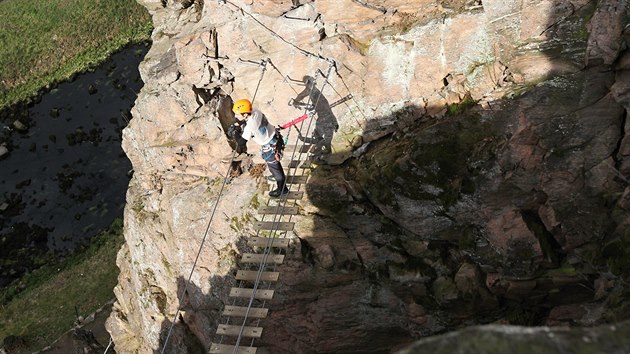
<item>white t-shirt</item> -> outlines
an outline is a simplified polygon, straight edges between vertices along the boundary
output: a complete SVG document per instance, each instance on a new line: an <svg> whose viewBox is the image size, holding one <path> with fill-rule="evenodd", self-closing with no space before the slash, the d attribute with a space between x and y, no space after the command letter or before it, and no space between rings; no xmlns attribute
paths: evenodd
<svg viewBox="0 0 630 354"><path fill-rule="evenodd" d="M275 129L273 125L269 123L269 122L263 113L256 109L253 109L251 116L247 120L247 122L243 131L242 136L244 139L249 141L252 137L257 144L262 145L268 144L271 141L275 134Z"/></svg>

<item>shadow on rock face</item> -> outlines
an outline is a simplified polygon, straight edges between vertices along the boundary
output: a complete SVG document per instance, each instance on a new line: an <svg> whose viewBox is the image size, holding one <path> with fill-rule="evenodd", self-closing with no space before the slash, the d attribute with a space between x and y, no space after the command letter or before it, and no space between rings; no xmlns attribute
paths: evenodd
<svg viewBox="0 0 630 354"><path fill-rule="evenodd" d="M318 128L300 130L304 141L322 145L325 156L314 163L305 190L307 199L299 203L301 215L294 228L297 238L279 269L282 277L276 288L260 345L275 353L387 353L416 339L475 324L493 323L531 325L592 325L630 317L624 300L629 292L625 280L628 276L626 264L629 254L627 205L622 202L628 176L619 171L627 158L621 146L626 134L626 109L610 93L618 78L607 59L589 55L588 67L584 65L587 53L597 53L589 38L576 34L571 25L587 26L583 19L597 11L592 2L575 7L557 1L551 2L548 22L543 26L544 42L521 66L545 64L546 75L536 82L513 78L519 74L502 63L503 75L494 88L507 98L474 102L464 84L447 75L443 91L450 101L447 106L410 105L390 115L365 121L351 151L334 151L336 119L326 93L310 88L293 98L298 103L316 94L324 106L312 108L323 117L321 134L312 133ZM176 321L167 349L176 352L186 347L189 352L206 350L222 304L232 283L228 276L212 279L212 294L204 295L197 286L179 278L178 291L183 311ZM166 309L165 296L155 291L155 302ZM162 323L162 346L172 324ZM297 168L288 170L288 174L301 175ZM340 160L338 165L322 163Z"/></svg>
<svg viewBox="0 0 630 354"><path fill-rule="evenodd" d="M339 167L320 163L312 170L305 190L309 200L303 204L306 214L295 228L301 244L294 255L303 261L281 266L285 279L269 323L276 329L262 339L277 352L324 353L383 353L417 338L469 325L494 322L527 325L559 324L590 325L628 318L630 314L618 300L618 294L630 291L623 280L629 274L618 266L630 251L625 240L630 220L625 209L620 207L628 176L618 172L626 157L620 155L619 144L624 138L626 108L610 95L617 76L610 66L593 59L584 70L584 57L593 51L591 38L566 38L569 24L556 23L565 6L556 1L545 35L569 43L576 52L558 58L552 40L544 52L549 55L550 71L548 78L537 84L512 84L510 98L478 105L465 100L445 107L409 106L393 115L371 120L363 127L362 143ZM588 3L570 16L581 16L598 11ZM429 118L421 112L445 110L443 118ZM615 245L609 253L602 252L601 244L609 242Z"/></svg>
<svg viewBox="0 0 630 354"><path fill-rule="evenodd" d="M206 354L209 344L203 342L203 338L207 338L208 335L207 330L213 326L209 321L213 313L216 314L216 309L212 310L208 304L213 304L217 301L212 301L208 295L204 295L196 285L182 278L178 278L177 282L178 286L177 288L178 298L181 310L174 326L172 320L165 320L162 324L160 335L160 349L154 351L154 354L184 352L194 354ZM159 307L160 301L165 302L167 297L163 294L155 294ZM162 303L162 309L165 309L166 304Z"/></svg>

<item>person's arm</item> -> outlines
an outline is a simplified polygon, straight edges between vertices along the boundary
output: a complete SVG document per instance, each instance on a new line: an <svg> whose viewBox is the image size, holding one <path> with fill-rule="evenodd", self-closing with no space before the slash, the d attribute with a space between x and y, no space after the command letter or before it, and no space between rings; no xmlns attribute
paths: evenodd
<svg viewBox="0 0 630 354"><path fill-rule="evenodd" d="M227 132L230 137L234 139L239 146L243 146L247 144L247 140L243 138L243 130L241 126L237 123L236 123L234 124L233 124L229 127Z"/></svg>

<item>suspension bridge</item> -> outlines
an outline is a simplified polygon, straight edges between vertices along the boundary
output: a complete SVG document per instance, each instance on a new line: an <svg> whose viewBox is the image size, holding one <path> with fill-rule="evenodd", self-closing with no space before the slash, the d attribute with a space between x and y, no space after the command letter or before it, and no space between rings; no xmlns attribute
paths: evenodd
<svg viewBox="0 0 630 354"><path fill-rule="evenodd" d="M236 286L231 288L209 350L210 354L244 354L267 353L267 349L258 347L258 341L263 333L264 319L268 316L275 286L283 278L277 268L284 262L291 239L295 237L293 232L296 220L299 216L299 201L304 195L304 187L308 181L310 169L314 167L311 144L291 135L293 125L302 136L311 136L317 116L314 110L326 88L331 88L339 98L329 106L345 104L358 125L362 125L350 108L348 101L354 100L352 93L337 69L336 61L303 49L285 39L266 26L254 16L229 0L218 0L219 4L230 6L235 14L247 17L271 33L274 38L288 44L302 54L320 60L328 66L323 70L317 69L313 76L314 80L307 82L297 81L282 73L280 69L268 58L257 61L238 59L238 64L259 66L261 72L251 102L253 103L269 66L282 77L283 82L289 85L302 85L312 92L317 88L318 93L317 97L309 96L307 103L293 105L304 109L303 116L282 127L287 130L286 142L292 144L286 146L282 163L285 167L286 177L285 186L289 189L289 193L277 199L269 198L266 203L257 210L258 216L251 226L257 233L247 238L247 243L252 249L251 253L242 254L236 274ZM179 297L180 303L160 349L161 354L166 353L173 329L178 320L183 301L209 233L218 204L218 199L212 211L201 243L186 284ZM347 93L343 96L329 83L334 72L346 88ZM230 178L231 166L226 172L217 198L220 199ZM223 58L218 56L207 60L219 61ZM367 117L359 110L365 121ZM232 161L236 155L235 150L232 155ZM355 108L360 107L355 100Z"/></svg>

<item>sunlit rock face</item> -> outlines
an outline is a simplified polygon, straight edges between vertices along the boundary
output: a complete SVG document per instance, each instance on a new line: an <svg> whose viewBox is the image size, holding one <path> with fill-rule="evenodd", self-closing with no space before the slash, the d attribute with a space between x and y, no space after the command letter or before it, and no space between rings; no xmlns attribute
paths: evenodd
<svg viewBox="0 0 630 354"><path fill-rule="evenodd" d="M325 149L309 179L291 243L261 339L257 343L275 353L316 353L389 352L419 338L473 324L578 325L588 326L627 318L627 261L630 251L628 224L630 161L627 119L630 58L626 53L628 3L615 1L491 1L263 0L259 1L141 0L154 18L153 45L140 68L145 85L133 110L133 119L125 130L123 146L136 171L127 192L125 244L117 260L121 272L116 290L117 303L107 325L119 353L152 353L161 351L169 335L167 352L206 352L211 342L241 253L248 251L243 238L253 234L251 223L265 197L248 162L223 185L228 166L220 160L232 152L225 130L233 121L231 102L250 97L276 126L303 114L303 106L289 103L312 103L317 114L313 124L324 137L318 146ZM296 131L284 131L294 143ZM317 84L309 93L303 83ZM169 331L179 307L176 325Z"/></svg>

